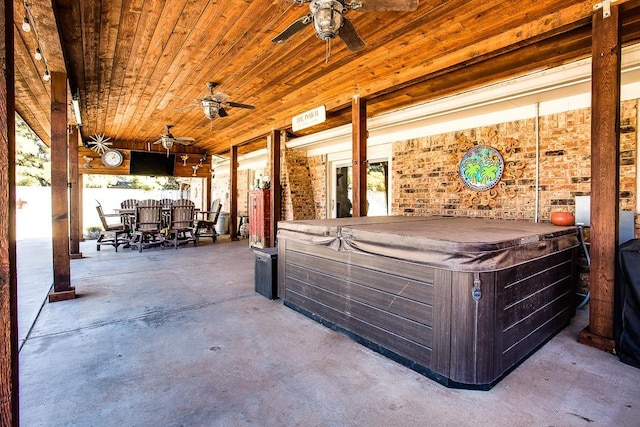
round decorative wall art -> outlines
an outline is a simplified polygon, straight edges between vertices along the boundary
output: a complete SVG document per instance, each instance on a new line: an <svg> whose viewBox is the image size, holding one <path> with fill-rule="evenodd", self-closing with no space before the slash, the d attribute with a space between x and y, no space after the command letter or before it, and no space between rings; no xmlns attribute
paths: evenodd
<svg viewBox="0 0 640 427"><path fill-rule="evenodd" d="M504 161L502 156L497 149L489 146L480 145L473 147L466 152L460 161L459 170L459 175L463 183L469 188L476 191L482 191L490 189L497 185L503 175L504 169Z"/></svg>

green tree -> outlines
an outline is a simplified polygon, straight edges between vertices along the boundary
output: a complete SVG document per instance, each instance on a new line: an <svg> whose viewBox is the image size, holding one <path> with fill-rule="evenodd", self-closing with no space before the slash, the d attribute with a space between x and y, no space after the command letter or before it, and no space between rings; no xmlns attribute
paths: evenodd
<svg viewBox="0 0 640 427"><path fill-rule="evenodd" d="M51 181L50 153L48 147L41 141L18 114L16 114L16 184L20 186L51 186Z"/></svg>

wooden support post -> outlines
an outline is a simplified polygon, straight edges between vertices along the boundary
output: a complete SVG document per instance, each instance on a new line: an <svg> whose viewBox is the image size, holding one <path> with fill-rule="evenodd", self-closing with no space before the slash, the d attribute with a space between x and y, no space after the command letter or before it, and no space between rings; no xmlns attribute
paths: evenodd
<svg viewBox="0 0 640 427"><path fill-rule="evenodd" d="M282 217L282 188L280 176L281 174L281 130L272 130L270 137L271 141L269 154L271 167L270 178L271 187L270 196L270 221L269 240L271 248L276 246L277 225Z"/></svg>
<svg viewBox="0 0 640 427"><path fill-rule="evenodd" d="M14 33L13 1L0 0L0 83L0 338L0 400L0 426L19 426L19 397L17 296L15 214L16 216L15 199L15 103L14 72Z"/></svg>
<svg viewBox="0 0 640 427"><path fill-rule="evenodd" d="M69 165L68 176L70 191L70 219L69 223L70 227L70 257L74 259L82 258L82 254L80 251L80 242L82 238L82 231L80 219L82 215L82 207L80 204L80 194L81 188L79 187L78 144L81 138L79 128L70 126L68 138L68 153Z"/></svg>
<svg viewBox="0 0 640 427"><path fill-rule="evenodd" d="M237 231L238 191L238 178L237 174L238 164L238 147L234 145L231 147L230 168L230 216L229 220L230 234L231 241L238 241Z"/></svg>
<svg viewBox="0 0 640 427"><path fill-rule="evenodd" d="M619 8L613 5L609 18L598 12L594 14L592 33L592 89L591 132L591 225L590 317L589 324L580 334L579 342L610 352L614 352L614 282L618 237L619 195L619 171L621 47Z"/></svg>
<svg viewBox="0 0 640 427"><path fill-rule="evenodd" d="M207 178L204 179L204 184L203 205L202 207L204 211L209 211L211 206L212 190L212 175L213 174L209 173Z"/></svg>
<svg viewBox="0 0 640 427"><path fill-rule="evenodd" d="M77 178L78 198L77 203L79 207L79 215L77 219L77 222L80 235L80 241L84 241L84 232L83 234L84 226L83 218L84 216L83 209L84 203L83 205L84 185L83 181L84 175L80 173Z"/></svg>
<svg viewBox="0 0 640 427"><path fill-rule="evenodd" d="M53 302L75 298L75 291L70 282L70 270L68 209L68 173L67 124L67 82L65 73L57 72L51 72L51 185L52 223L53 279L53 288L49 295L49 302Z"/></svg>
<svg viewBox="0 0 640 427"><path fill-rule="evenodd" d="M366 100L354 96L352 103L352 160L353 164L352 175L352 192L353 196L352 209L352 217L359 217L367 215L367 133Z"/></svg>

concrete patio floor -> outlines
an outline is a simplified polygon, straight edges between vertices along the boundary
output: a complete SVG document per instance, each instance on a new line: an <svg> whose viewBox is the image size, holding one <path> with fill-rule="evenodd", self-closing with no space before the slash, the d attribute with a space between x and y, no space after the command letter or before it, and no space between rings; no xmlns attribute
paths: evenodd
<svg viewBox="0 0 640 427"><path fill-rule="evenodd" d="M253 254L245 239L234 243L223 237L217 242L176 249L150 249L141 253L104 247L96 253L94 241L81 244L85 259L72 260L72 282L79 296L74 300L41 305L51 284L49 241L41 240L18 241L18 267L20 319L20 413L22 426L510 426L640 426L640 370L621 363L615 356L577 343L578 332L588 323L588 313L581 309L571 324L488 392L449 389L376 353L276 302L254 293Z"/></svg>

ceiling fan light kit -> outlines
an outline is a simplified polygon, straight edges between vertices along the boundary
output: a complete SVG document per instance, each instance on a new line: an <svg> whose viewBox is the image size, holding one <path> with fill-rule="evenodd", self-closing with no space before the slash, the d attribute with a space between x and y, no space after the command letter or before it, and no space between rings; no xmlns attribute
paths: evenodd
<svg viewBox="0 0 640 427"><path fill-rule="evenodd" d="M255 106L251 105L227 101L228 95L221 92L214 93L213 90L217 85L216 83L211 81L206 83L206 85L209 89L210 93L202 98L195 98L195 100L200 101L200 104L194 104L177 109L179 111L195 107L201 107L206 118L210 120L220 117L226 117L228 114L224 107L234 107L255 110Z"/></svg>
<svg viewBox="0 0 640 427"><path fill-rule="evenodd" d="M334 38L343 24L343 13L345 10L344 6L337 0L313 0L310 4L310 8L311 12L314 17L313 21L317 37L324 41L327 41Z"/></svg>
<svg viewBox="0 0 640 427"><path fill-rule="evenodd" d="M270 41L277 44L283 43L313 21L316 36L327 43L338 35L346 45L351 52L355 52L365 47L365 43L358 34L354 26L344 15L350 10L366 12L395 11L415 11L418 6L418 0L380 0L356 1L348 2L344 0L289 0L301 4L309 2L310 14L295 21ZM327 61L330 51L327 45Z"/></svg>
<svg viewBox="0 0 640 427"><path fill-rule="evenodd" d="M160 139L152 143L155 144L161 144L163 148L167 151L167 157L169 156L171 148L177 143L184 145L191 145L196 139L189 137L176 137L171 133L171 129L175 125L165 125L165 133L161 135Z"/></svg>

